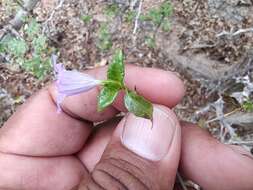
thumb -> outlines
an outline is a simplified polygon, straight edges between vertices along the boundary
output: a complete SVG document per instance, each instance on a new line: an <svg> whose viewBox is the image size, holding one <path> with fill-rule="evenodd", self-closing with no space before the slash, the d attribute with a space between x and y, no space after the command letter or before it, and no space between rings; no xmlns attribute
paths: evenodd
<svg viewBox="0 0 253 190"><path fill-rule="evenodd" d="M121 120L113 134L112 138L99 162L91 173L89 178L85 179L80 186L78 190L91 189L110 189L149 190L168 190L173 189L176 174L180 155L180 147L181 131L176 117L172 111L165 107L154 105L153 121L137 117L130 113Z"/></svg>

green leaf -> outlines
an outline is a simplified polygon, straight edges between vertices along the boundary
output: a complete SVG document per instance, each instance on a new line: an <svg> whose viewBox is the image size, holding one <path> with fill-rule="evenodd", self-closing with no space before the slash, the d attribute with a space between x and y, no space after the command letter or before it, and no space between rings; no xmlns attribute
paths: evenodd
<svg viewBox="0 0 253 190"><path fill-rule="evenodd" d="M150 36L146 36L145 39L145 44L150 48L154 49L156 45L155 38Z"/></svg>
<svg viewBox="0 0 253 190"><path fill-rule="evenodd" d="M113 83L108 83L104 85L104 86L100 92L99 96L98 97L98 111L102 111L107 107L113 103L113 102L116 98L120 89L121 89L121 86L117 84Z"/></svg>
<svg viewBox="0 0 253 190"><path fill-rule="evenodd" d="M82 15L81 18L82 21L86 24L90 23L91 19L92 21L92 16L88 15Z"/></svg>
<svg viewBox="0 0 253 190"><path fill-rule="evenodd" d="M248 101L243 102L242 107L246 112L252 112L253 110L253 102L250 100L246 100Z"/></svg>
<svg viewBox="0 0 253 190"><path fill-rule="evenodd" d="M113 17L117 15L119 11L119 8L117 4L110 4L112 5L108 5L105 10L105 14L110 17Z"/></svg>
<svg viewBox="0 0 253 190"><path fill-rule="evenodd" d="M0 42L0 53L3 53L5 50L4 43Z"/></svg>
<svg viewBox="0 0 253 190"><path fill-rule="evenodd" d="M107 73L107 79L110 80L119 82L123 86L125 71L123 60L124 60L123 54L122 50L117 50L114 56L113 57L112 62L109 66Z"/></svg>
<svg viewBox="0 0 253 190"><path fill-rule="evenodd" d="M26 27L25 30L25 32L31 40L33 38L39 33L40 29L40 26L36 20L34 19L32 19Z"/></svg>
<svg viewBox="0 0 253 190"><path fill-rule="evenodd" d="M127 11L125 15L124 20L128 23L132 23L133 22L136 15L136 12L132 11Z"/></svg>
<svg viewBox="0 0 253 190"><path fill-rule="evenodd" d="M168 19L164 19L164 20L161 25L163 31L165 32L169 32L171 28L171 24L169 20Z"/></svg>
<svg viewBox="0 0 253 190"><path fill-rule="evenodd" d="M46 50L47 46L47 37L41 34L42 35L38 35L38 37L34 38L32 42L33 47L36 54L40 54L42 51Z"/></svg>
<svg viewBox="0 0 253 190"><path fill-rule="evenodd" d="M138 117L142 117L148 119L152 119L153 112L153 108L152 104L141 96L139 96L136 92L130 91L129 90L126 94L124 99L125 105L128 110L128 111L132 113Z"/></svg>
<svg viewBox="0 0 253 190"><path fill-rule="evenodd" d="M35 56L28 60L24 60L26 61L22 64L22 68L23 68L27 71L34 75L35 77L39 79L43 79L43 77L44 77L50 72L52 68L51 67L51 63L50 58L43 58L38 55L35 55Z"/></svg>
<svg viewBox="0 0 253 190"><path fill-rule="evenodd" d="M166 1L162 3L159 7L151 8L145 15L141 15L140 18L141 21L150 21L157 26L160 26L165 18L167 18L168 19L172 14L173 9L171 4L169 0L168 2L167 0ZM167 26L166 28L168 28Z"/></svg>
<svg viewBox="0 0 253 190"><path fill-rule="evenodd" d="M28 47L26 43L23 39L19 39L14 38L10 39L7 43L7 48L6 46L7 51L15 57L23 57L27 51L28 49Z"/></svg>
<svg viewBox="0 0 253 190"><path fill-rule="evenodd" d="M100 27L98 33L98 40L97 47L104 52L108 51L109 50L110 50L113 45L113 44L110 31L109 30L108 23L102 23Z"/></svg>
<svg viewBox="0 0 253 190"><path fill-rule="evenodd" d="M150 10L150 11L148 15L149 20L151 20L154 24L158 25L162 22L163 16L160 11L159 9L154 9Z"/></svg>
<svg viewBox="0 0 253 190"><path fill-rule="evenodd" d="M163 2L160 8L161 15L162 13L163 15L163 16L167 17L171 16L172 12L173 12L173 8L171 2L170 1L167 1Z"/></svg>

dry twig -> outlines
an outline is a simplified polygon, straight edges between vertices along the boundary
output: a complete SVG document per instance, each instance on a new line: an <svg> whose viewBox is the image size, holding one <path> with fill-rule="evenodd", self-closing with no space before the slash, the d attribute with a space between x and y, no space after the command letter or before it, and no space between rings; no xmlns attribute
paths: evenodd
<svg viewBox="0 0 253 190"><path fill-rule="evenodd" d="M238 141L233 140L229 141L229 144L238 145L242 145L253 146L253 141Z"/></svg>
<svg viewBox="0 0 253 190"><path fill-rule="evenodd" d="M135 20L135 24L133 32L134 36L134 40L136 38L136 34L138 27L139 22L139 18L141 14L143 0L140 0L140 1L137 14Z"/></svg>
<svg viewBox="0 0 253 190"><path fill-rule="evenodd" d="M218 38L225 36L234 37L243 33L253 32L253 27L251 28L239 29L238 31L234 32L230 32L224 31L216 35L217 39Z"/></svg>
<svg viewBox="0 0 253 190"><path fill-rule="evenodd" d="M179 173L177 173L176 176L183 190L188 190L185 184L183 179Z"/></svg>
<svg viewBox="0 0 253 190"><path fill-rule="evenodd" d="M6 35L10 33L16 35L14 36L19 36L18 32L23 25L24 23L24 18L26 18L35 7L40 0L25 0L23 6L21 6L21 8L17 13L14 18L10 21L8 25L7 25L1 30L3 31L1 35L0 36L0 41L2 41L5 37Z"/></svg>
<svg viewBox="0 0 253 190"><path fill-rule="evenodd" d="M24 4L21 10L19 11L18 12L14 18L15 19L13 19L9 22L12 26L14 29L18 31L22 26L24 22L24 18L28 16L30 13L35 7L39 1L40 0L27 0L23 2L25 3Z"/></svg>
<svg viewBox="0 0 253 190"><path fill-rule="evenodd" d="M49 22L51 22L57 10L60 10L58 9L62 8L63 4L64 4L65 0L59 0L58 3L58 4L52 11L48 19L43 23L43 27L42 31L44 34L48 32L49 30Z"/></svg>
<svg viewBox="0 0 253 190"><path fill-rule="evenodd" d="M233 110L233 111L223 115L219 117L217 117L213 119L208 120L206 123L209 124L213 122L220 121L218 120L224 119L237 112L241 110L241 108L240 108Z"/></svg>

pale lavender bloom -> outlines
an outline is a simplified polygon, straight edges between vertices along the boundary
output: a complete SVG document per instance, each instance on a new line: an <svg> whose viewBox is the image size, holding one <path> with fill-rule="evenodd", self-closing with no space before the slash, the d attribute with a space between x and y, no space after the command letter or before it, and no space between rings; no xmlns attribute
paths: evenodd
<svg viewBox="0 0 253 190"><path fill-rule="evenodd" d="M53 54L52 58L52 62L54 66L54 72L57 80L56 83L58 93L57 98L57 102L58 112L62 110L61 109L60 105L63 101L65 97L75 95L80 93L89 91L90 90L100 84L100 81L95 79L89 75L75 71L67 71L62 64L57 64L57 56Z"/></svg>

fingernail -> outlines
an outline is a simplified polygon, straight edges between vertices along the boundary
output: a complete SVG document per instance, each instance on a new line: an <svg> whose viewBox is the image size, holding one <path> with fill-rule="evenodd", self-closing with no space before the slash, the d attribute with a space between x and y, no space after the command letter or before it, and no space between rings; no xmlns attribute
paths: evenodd
<svg viewBox="0 0 253 190"><path fill-rule="evenodd" d="M153 121L146 119L138 117L130 113L126 116L124 128L121 140L123 145L136 154L144 158L149 160L158 161L162 159L168 152L170 148L172 142L176 127L176 123L170 116L168 108L162 107L164 106L159 106L155 105L153 113Z"/></svg>

